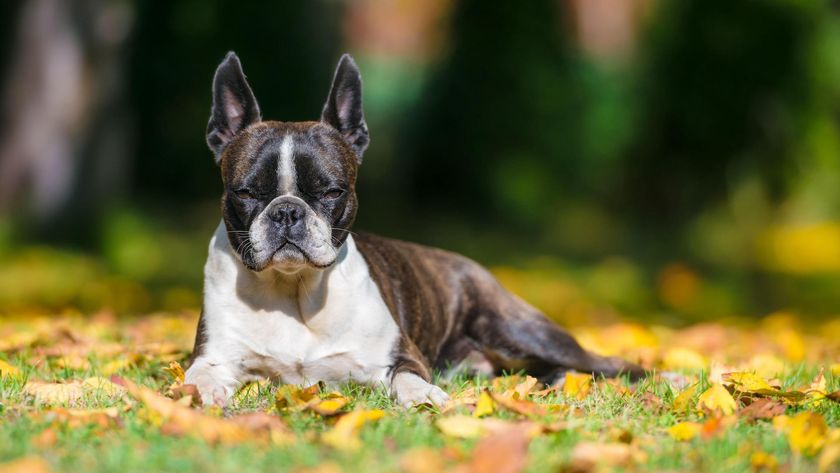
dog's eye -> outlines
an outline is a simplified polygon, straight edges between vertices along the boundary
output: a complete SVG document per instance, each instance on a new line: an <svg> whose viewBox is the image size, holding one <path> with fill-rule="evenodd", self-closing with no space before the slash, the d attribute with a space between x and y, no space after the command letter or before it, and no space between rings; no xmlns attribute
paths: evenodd
<svg viewBox="0 0 840 473"><path fill-rule="evenodd" d="M343 195L343 190L339 189L330 189L323 194L323 197L327 199L336 199Z"/></svg>
<svg viewBox="0 0 840 473"><path fill-rule="evenodd" d="M254 195L247 189L241 189L234 192L237 197L241 199L253 199Z"/></svg>

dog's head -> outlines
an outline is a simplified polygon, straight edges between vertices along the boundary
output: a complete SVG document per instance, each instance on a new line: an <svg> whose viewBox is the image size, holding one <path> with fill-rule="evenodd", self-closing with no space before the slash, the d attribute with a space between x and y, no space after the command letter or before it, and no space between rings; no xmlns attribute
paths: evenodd
<svg viewBox="0 0 840 473"><path fill-rule="evenodd" d="M350 55L344 55L340 60L319 121L307 122L262 121L259 106L246 80L238 57L231 51L217 68L213 84L213 102L206 139L220 166L224 188L222 202L223 216L231 245L247 267L255 272L272 268L288 274L307 268L325 268L334 262L354 220L357 208L355 185L358 165L369 142L369 136L362 109L362 85L359 70Z"/></svg>

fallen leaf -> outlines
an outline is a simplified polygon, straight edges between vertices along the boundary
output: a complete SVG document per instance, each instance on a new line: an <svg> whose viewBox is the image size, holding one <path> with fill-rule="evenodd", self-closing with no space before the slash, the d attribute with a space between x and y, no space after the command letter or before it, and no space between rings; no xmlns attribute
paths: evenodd
<svg viewBox="0 0 840 473"><path fill-rule="evenodd" d="M34 398L36 404L53 405L68 405L74 403L84 395L85 391L81 383L77 381L65 383L51 383L36 381L29 381L24 386L23 393Z"/></svg>
<svg viewBox="0 0 840 473"><path fill-rule="evenodd" d="M725 416L717 416L709 418L702 424L701 435L704 441L719 435L732 426L737 423L737 417L733 415L729 415Z"/></svg>
<svg viewBox="0 0 840 473"><path fill-rule="evenodd" d="M591 374L570 372L565 373L565 381L563 385L563 393L567 396L579 400L584 399L588 394L591 388L592 380L593 379Z"/></svg>
<svg viewBox="0 0 840 473"><path fill-rule="evenodd" d="M808 411L804 411L791 418L788 427L788 439L791 449L795 453L810 456L814 455L820 451L824 444L828 430L827 426L823 418L820 414Z"/></svg>
<svg viewBox="0 0 840 473"><path fill-rule="evenodd" d="M528 416L543 416L547 414L547 409L541 405L529 400L516 399L502 395L493 393L489 393L496 406L501 407L516 413Z"/></svg>
<svg viewBox="0 0 840 473"><path fill-rule="evenodd" d="M699 389L700 384L696 383L686 389L676 396L673 403L673 407L675 411L683 413L689 410L693 404L693 400Z"/></svg>
<svg viewBox="0 0 840 473"><path fill-rule="evenodd" d="M0 360L0 378L4 377L19 378L21 374L20 370L16 367L1 359Z"/></svg>
<svg viewBox="0 0 840 473"><path fill-rule="evenodd" d="M435 424L440 431L447 436L459 438L478 438L485 434L485 425L482 420L472 417L464 415L454 415L456 416L445 417L437 420Z"/></svg>
<svg viewBox="0 0 840 473"><path fill-rule="evenodd" d="M526 376L525 380L519 383L510 390L504 394L515 399L525 399L529 394L536 386L538 382L537 378L530 376Z"/></svg>
<svg viewBox="0 0 840 473"><path fill-rule="evenodd" d="M772 399L763 398L757 399L747 406L740 409L737 413L737 416L747 421L752 421L760 419L768 419L773 418L784 413L786 409L785 405L778 401Z"/></svg>
<svg viewBox="0 0 840 473"><path fill-rule="evenodd" d="M49 473L50 469L49 463L45 460L39 457L32 456L28 456L0 464L0 473Z"/></svg>
<svg viewBox="0 0 840 473"><path fill-rule="evenodd" d="M306 405L306 409L313 411L322 416L330 416L338 414L340 410L346 406L349 402L348 398L342 396L340 397L334 397L323 400L316 400L310 401L310 403Z"/></svg>
<svg viewBox="0 0 840 473"><path fill-rule="evenodd" d="M737 403L731 395L721 384L713 383L710 388L701 394L698 400L698 407L714 412L721 412L725 415L733 414L737 407Z"/></svg>
<svg viewBox="0 0 840 473"><path fill-rule="evenodd" d="M519 473L526 467L527 450L531 439L529 425L513 425L489 435L480 441L473 450L470 466L472 473Z"/></svg>
<svg viewBox="0 0 840 473"><path fill-rule="evenodd" d="M750 458L750 462L751 466L754 471L762 471L775 472L778 468L778 460L772 455L761 451L757 451L752 454Z"/></svg>
<svg viewBox="0 0 840 473"><path fill-rule="evenodd" d="M200 394L196 385L192 384L183 384L175 387L170 386L169 391L173 399L178 400L184 398L190 398L190 406L201 407L203 404Z"/></svg>
<svg viewBox="0 0 840 473"><path fill-rule="evenodd" d="M630 465L634 456L633 448L629 445L622 443L607 443L581 442L574 446L571 455L571 469L574 471L593 471L596 466L621 467Z"/></svg>
<svg viewBox="0 0 840 473"><path fill-rule="evenodd" d="M376 421L384 416L384 411L377 409L371 410L362 410L352 411L340 417L332 429L324 433L321 437L322 442L337 449L346 450L355 450L362 446L358 437L358 433L363 425L367 423Z"/></svg>
<svg viewBox="0 0 840 473"><path fill-rule="evenodd" d="M321 389L319 384L315 384L307 387L287 384L279 387L275 393L275 407L279 410L291 408L301 408L317 396Z"/></svg>
<svg viewBox="0 0 840 473"><path fill-rule="evenodd" d="M676 440L681 441L686 441L694 438L699 435L702 430L702 424L694 422L682 422L672 426L667 429L669 435Z"/></svg>
<svg viewBox="0 0 840 473"><path fill-rule="evenodd" d="M493 399L491 395L486 391L482 391L478 399L473 415L475 417L481 417L489 415L493 413L495 409L495 404Z"/></svg>
<svg viewBox="0 0 840 473"><path fill-rule="evenodd" d="M104 428L117 426L119 423L119 410L115 407L99 409L89 409L55 408L48 410L43 413L43 418L48 421L54 423L60 423L71 428L77 428L86 425L94 425Z"/></svg>
<svg viewBox="0 0 840 473"><path fill-rule="evenodd" d="M108 396L122 396L125 392L125 388L117 385L107 379L100 377L89 377L82 382L82 386L86 392L101 394Z"/></svg>
<svg viewBox="0 0 840 473"><path fill-rule="evenodd" d="M274 440L275 435L273 431L278 431L285 428L279 418L275 418L269 421L264 417L269 415L263 413L257 421L247 415L238 420L236 417L229 419L223 419L210 416L165 397L150 389L136 384L129 380L120 378L114 378L118 383L126 388L129 394L135 398L160 417L162 421L161 432L171 435L188 435L201 438L209 443L238 443L251 440ZM272 428L265 428L270 423Z"/></svg>
<svg viewBox="0 0 840 473"><path fill-rule="evenodd" d="M165 372L176 382L183 384L185 380L185 372L183 368L178 361L173 361L166 367L162 368L164 372Z"/></svg>

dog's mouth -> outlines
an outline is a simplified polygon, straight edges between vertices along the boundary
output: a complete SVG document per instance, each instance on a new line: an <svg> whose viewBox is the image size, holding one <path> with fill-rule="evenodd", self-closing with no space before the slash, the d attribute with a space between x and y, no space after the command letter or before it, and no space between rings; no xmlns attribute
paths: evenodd
<svg viewBox="0 0 840 473"><path fill-rule="evenodd" d="M290 268L298 268L301 266L306 265L318 268L324 268L330 265L317 262L315 258L299 243L287 240L276 248L270 259L278 269Z"/></svg>

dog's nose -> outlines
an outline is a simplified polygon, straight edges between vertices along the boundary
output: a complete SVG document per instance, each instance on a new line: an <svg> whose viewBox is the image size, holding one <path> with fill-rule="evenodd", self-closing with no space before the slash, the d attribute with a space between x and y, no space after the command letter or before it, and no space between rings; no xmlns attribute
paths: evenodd
<svg viewBox="0 0 840 473"><path fill-rule="evenodd" d="M269 210L268 214L271 219L276 222L291 227L301 220L305 214L304 209L299 205L292 202L282 202L275 205Z"/></svg>

